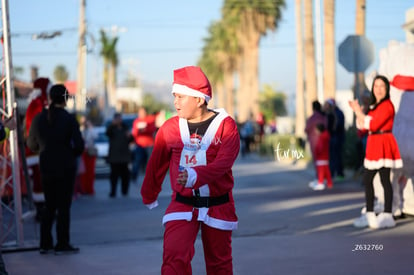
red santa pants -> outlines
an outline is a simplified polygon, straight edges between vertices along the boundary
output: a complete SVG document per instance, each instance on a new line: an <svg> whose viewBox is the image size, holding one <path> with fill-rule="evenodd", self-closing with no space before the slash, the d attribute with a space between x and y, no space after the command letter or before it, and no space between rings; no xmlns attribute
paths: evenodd
<svg viewBox="0 0 414 275"><path fill-rule="evenodd" d="M221 230L210 227L201 222L197 221L198 210L195 210L191 221L180 220L167 222L165 226L164 239L164 246L162 270L162 275L178 274L183 275L192 274L191 261L195 252L194 245L198 232L201 226L201 236L203 244L207 274L213 275L229 275L233 274L232 265L232 256L231 237L232 231Z"/></svg>
<svg viewBox="0 0 414 275"><path fill-rule="evenodd" d="M317 165L316 168L317 169L318 181L319 184L323 184L325 179L327 180L327 187L333 187L333 184L331 175L329 167L329 165Z"/></svg>

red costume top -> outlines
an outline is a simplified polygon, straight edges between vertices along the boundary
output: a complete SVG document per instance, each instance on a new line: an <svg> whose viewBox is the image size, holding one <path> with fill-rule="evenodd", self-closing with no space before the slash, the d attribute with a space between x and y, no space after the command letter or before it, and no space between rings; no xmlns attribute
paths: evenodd
<svg viewBox="0 0 414 275"><path fill-rule="evenodd" d="M322 132L319 135L315 148L315 158L316 164L317 166L322 165L329 165L329 146L330 136L329 132L326 130Z"/></svg>
<svg viewBox="0 0 414 275"><path fill-rule="evenodd" d="M42 112L43 108L45 108L48 104L48 97L49 91L52 85L51 81L47 78L37 78L33 83L34 91L30 95L31 100L27 108L25 116L25 137L29 136L29 131L33 120L36 115ZM32 152L26 145L26 161L28 166L32 167L33 194L33 199L36 201L44 201L43 190L41 183L40 177L39 162L39 157L38 153Z"/></svg>
<svg viewBox="0 0 414 275"><path fill-rule="evenodd" d="M240 141L235 121L222 109L216 110L218 114L210 124L200 143L192 143L189 133L187 121L176 116L168 120L161 126L156 135L154 148L148 163L146 172L141 191L144 204L156 206L158 194L160 193L162 184L167 171L169 170L171 187L173 192L171 202L166 210L163 223L173 220L192 220L193 206L181 203L175 200L177 192L186 197L194 197L194 190L198 189L201 196L218 197L229 193L229 202L207 208L199 208L198 220L212 227L224 230L232 230L237 228L237 219L232 192L234 181L232 173L232 166L239 153ZM180 165L194 170L196 174L196 181L191 188L183 187L177 183ZM202 164L203 154L204 150L204 164ZM189 152L190 157L187 156L184 152Z"/></svg>
<svg viewBox="0 0 414 275"><path fill-rule="evenodd" d="M155 116L146 116L142 118L140 117L139 117L134 120L132 127L132 135L134 138L136 144L142 147L149 147L154 145L154 134L156 130L155 121Z"/></svg>
<svg viewBox="0 0 414 275"><path fill-rule="evenodd" d="M29 104L26 111L25 120L25 133L27 137L29 132L29 131L33 118L38 114L42 112L43 108L48 105L48 94L51 87L51 81L47 78L39 78L34 81L33 86L35 90L34 90L30 96L32 99Z"/></svg>
<svg viewBox="0 0 414 275"><path fill-rule="evenodd" d="M365 119L363 127L369 131L369 135L367 141L366 152L364 162L364 167L372 170L384 167L393 168L401 168L403 164L395 137L392 133L395 111L391 100L387 99L369 111Z"/></svg>

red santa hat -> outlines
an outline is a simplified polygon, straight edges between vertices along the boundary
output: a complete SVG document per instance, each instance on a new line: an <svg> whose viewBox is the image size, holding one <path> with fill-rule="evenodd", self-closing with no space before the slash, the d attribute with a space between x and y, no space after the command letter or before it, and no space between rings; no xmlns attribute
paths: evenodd
<svg viewBox="0 0 414 275"><path fill-rule="evenodd" d="M414 91L414 76L399 75L399 74L395 76L394 77L390 84L397 88L398 89L406 91Z"/></svg>
<svg viewBox="0 0 414 275"><path fill-rule="evenodd" d="M207 104L212 97L212 91L210 83L208 79L200 67L192 66L189 66L174 70L174 80L172 90L172 94L181 94L186 95L203 98L204 98Z"/></svg>
<svg viewBox="0 0 414 275"><path fill-rule="evenodd" d="M38 78L33 82L33 86L35 90L31 96L32 99L39 97L40 97L41 100L44 106L47 106L48 104L48 97L52 84L49 78L45 78L41 77L43 78Z"/></svg>

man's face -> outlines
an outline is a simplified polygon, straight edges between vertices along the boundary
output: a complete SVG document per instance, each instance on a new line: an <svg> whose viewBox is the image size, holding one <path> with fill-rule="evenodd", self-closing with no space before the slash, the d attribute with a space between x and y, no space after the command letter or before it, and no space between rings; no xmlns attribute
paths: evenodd
<svg viewBox="0 0 414 275"><path fill-rule="evenodd" d="M174 93L174 105L176 109L178 116L185 119L190 120L194 117L199 107L198 107L200 100L200 99L196 97L190 96Z"/></svg>

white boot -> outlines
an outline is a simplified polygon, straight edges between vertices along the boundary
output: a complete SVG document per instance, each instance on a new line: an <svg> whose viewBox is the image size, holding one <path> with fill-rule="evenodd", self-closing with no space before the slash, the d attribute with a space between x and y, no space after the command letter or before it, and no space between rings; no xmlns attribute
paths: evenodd
<svg viewBox="0 0 414 275"><path fill-rule="evenodd" d="M377 217L375 213L376 212L366 212L366 216L368 224L369 227L373 229L375 229L379 228Z"/></svg>
<svg viewBox="0 0 414 275"><path fill-rule="evenodd" d="M385 212L379 214L377 219L378 223L378 227L381 228L386 228L395 227L396 224L391 213L385 213Z"/></svg>
<svg viewBox="0 0 414 275"><path fill-rule="evenodd" d="M361 228L368 227L368 221L365 213L362 213L360 217L354 220L353 225L358 228Z"/></svg>

